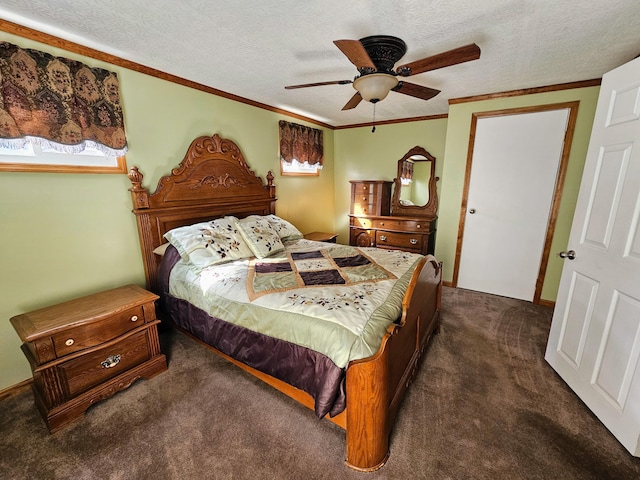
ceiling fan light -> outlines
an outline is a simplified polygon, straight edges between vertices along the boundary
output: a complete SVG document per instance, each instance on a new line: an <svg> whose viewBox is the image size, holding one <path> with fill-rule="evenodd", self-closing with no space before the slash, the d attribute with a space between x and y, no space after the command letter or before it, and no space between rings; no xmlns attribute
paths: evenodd
<svg viewBox="0 0 640 480"><path fill-rule="evenodd" d="M364 100L375 103L376 102L382 100L388 95L389 91L398 85L399 81L395 76L383 73L376 73L362 76L354 80L353 86L360 94Z"/></svg>

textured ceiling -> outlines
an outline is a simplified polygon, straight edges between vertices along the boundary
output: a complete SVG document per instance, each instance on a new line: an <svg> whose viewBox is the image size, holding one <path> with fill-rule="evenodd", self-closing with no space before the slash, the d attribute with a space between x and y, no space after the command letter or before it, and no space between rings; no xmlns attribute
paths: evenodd
<svg viewBox="0 0 640 480"><path fill-rule="evenodd" d="M410 77L410 81L443 91L428 102L394 92L376 106L376 120L390 120L448 113L448 99L594 79L640 54L640 0L325 0L320 1L276 0L0 0L1 18L257 102L294 112L335 126L371 122L373 107L365 101L351 111L340 111L354 93L352 85L334 85L285 91L285 85L354 78L358 71L332 42L337 39L357 39L371 35L392 35L402 38L409 48L399 65L471 43L481 46L481 59Z"/></svg>

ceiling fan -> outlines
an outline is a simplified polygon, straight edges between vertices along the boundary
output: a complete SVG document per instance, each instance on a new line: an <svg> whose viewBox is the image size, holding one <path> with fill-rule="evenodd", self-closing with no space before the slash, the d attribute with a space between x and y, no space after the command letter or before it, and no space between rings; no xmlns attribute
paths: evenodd
<svg viewBox="0 0 640 480"><path fill-rule="evenodd" d="M418 60L400 66L393 70L394 66L406 53L407 47L404 41L397 37L384 35L375 35L356 40L337 40L333 42L357 68L359 73L353 80L338 80L287 86L284 89L294 89L336 84L352 84L356 92L341 110L347 110L355 108L363 99L374 104L382 100L388 95L389 91L393 91L425 100L435 97L441 91L401 80L397 77L406 77L480 58L480 48L475 44L471 44Z"/></svg>

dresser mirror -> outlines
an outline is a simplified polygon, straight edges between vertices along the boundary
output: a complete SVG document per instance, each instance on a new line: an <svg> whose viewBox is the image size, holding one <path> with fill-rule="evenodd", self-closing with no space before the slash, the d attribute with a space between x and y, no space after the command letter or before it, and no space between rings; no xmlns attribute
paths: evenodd
<svg viewBox="0 0 640 480"><path fill-rule="evenodd" d="M422 147L416 146L407 152L398 162L397 175L394 181L394 189L391 204L391 215L423 216L432 217L436 215L438 205L436 183L440 179L435 174L435 158Z"/></svg>

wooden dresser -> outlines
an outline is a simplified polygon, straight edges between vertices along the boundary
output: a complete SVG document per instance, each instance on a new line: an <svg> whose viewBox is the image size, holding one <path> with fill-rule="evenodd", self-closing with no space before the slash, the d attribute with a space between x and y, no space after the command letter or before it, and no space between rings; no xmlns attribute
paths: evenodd
<svg viewBox="0 0 640 480"><path fill-rule="evenodd" d="M159 297L135 285L128 285L12 317L11 322L23 342L22 349L31 366L33 374L33 390L36 404L50 431L53 432L82 416L90 405L130 386L137 379L151 377L167 369L166 356L160 352L154 301Z"/></svg>
<svg viewBox="0 0 640 480"><path fill-rule="evenodd" d="M427 218L400 216L350 215L350 245L365 247L374 247L395 249L424 254L433 254L437 217Z"/></svg>
<svg viewBox="0 0 640 480"><path fill-rule="evenodd" d="M350 235L349 244L354 246L396 249L423 254L434 254L437 217L436 213L438 202L436 186L435 165L436 159L423 148L416 146L408 151L397 163L397 176L393 182L380 180L351 180Z"/></svg>
<svg viewBox="0 0 640 480"><path fill-rule="evenodd" d="M351 185L351 206L350 213L360 215L389 215L391 202L391 193L393 182L389 181L371 180L363 180L359 181L350 181Z"/></svg>

